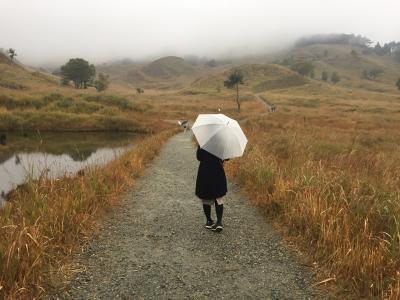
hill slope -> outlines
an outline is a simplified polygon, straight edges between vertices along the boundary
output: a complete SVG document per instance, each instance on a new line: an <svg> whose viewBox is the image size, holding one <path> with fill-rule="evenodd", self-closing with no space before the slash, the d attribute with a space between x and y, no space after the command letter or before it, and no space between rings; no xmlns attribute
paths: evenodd
<svg viewBox="0 0 400 300"><path fill-rule="evenodd" d="M268 90L280 89L304 85L308 83L310 80L282 66L274 64L246 64L231 69L195 80L192 84L192 87L201 88L208 88L215 89L222 88L224 80L227 78L229 73L234 69L238 69L244 74L244 85L248 87L252 91L256 93Z"/></svg>
<svg viewBox="0 0 400 300"><path fill-rule="evenodd" d="M154 61L142 68L142 71L149 76L156 78L169 78L184 75L189 75L194 73L195 71L194 67L187 63L182 58L173 56L169 56L167 57L161 58L155 61Z"/></svg>
<svg viewBox="0 0 400 300"><path fill-rule="evenodd" d="M14 90L29 90L38 86L58 86L58 79L50 74L44 73L34 70L33 71L28 69L21 64L11 60L4 54L0 52L0 91L3 90L11 91Z"/></svg>
<svg viewBox="0 0 400 300"><path fill-rule="evenodd" d="M186 81L187 77L191 77L199 72L199 68L197 68L188 63L182 58L173 56L168 56L156 60L147 64L125 63L115 63L103 65L97 67L98 71L110 74L111 80L119 83L152 88L157 87L176 86L179 82Z"/></svg>
<svg viewBox="0 0 400 300"><path fill-rule="evenodd" d="M396 90L395 83L400 76L400 64L395 61L390 55L379 56L372 53L367 53L364 48L349 45L331 44L316 44L307 46L295 48L280 56L282 62L285 60L305 60L313 62L315 69L315 78L320 80L322 71L328 72L329 76L333 72L337 72L341 78L339 85L354 88L358 88L380 92L393 92ZM384 71L374 80L363 78L362 73L365 71L370 71L376 69Z"/></svg>

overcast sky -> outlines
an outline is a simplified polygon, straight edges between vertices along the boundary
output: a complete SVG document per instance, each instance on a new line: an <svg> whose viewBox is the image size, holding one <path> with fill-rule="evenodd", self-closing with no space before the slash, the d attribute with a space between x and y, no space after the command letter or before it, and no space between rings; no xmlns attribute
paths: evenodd
<svg viewBox="0 0 400 300"><path fill-rule="evenodd" d="M303 35L319 33L354 33L364 35L375 41L387 42L393 40L400 40L400 0L245 0L0 0L0 48L16 48L19 61L36 65L47 62L62 61L71 57L81 57L97 63L110 59L129 57L135 59L149 58L164 55L184 55L193 54L201 56L217 57L225 55L255 54L284 45Z"/></svg>

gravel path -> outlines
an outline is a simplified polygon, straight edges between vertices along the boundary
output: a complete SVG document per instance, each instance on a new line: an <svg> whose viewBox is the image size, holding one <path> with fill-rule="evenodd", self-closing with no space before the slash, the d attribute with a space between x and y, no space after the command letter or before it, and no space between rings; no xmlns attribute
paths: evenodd
<svg viewBox="0 0 400 300"><path fill-rule="evenodd" d="M195 181L198 163L195 157L195 150L191 142L191 136L189 132L176 135L167 142L162 151L135 186L126 196L121 207L114 210L104 223L103 228L85 251L76 259L85 271L80 272L67 288L52 298L95 299L235 299L305 299L318 298L311 287L312 276L307 268L298 263L293 253L286 249L280 237L266 220L239 192L236 186L229 185L224 214L225 230L221 233L215 233L204 228L205 221L200 202L194 195Z"/></svg>

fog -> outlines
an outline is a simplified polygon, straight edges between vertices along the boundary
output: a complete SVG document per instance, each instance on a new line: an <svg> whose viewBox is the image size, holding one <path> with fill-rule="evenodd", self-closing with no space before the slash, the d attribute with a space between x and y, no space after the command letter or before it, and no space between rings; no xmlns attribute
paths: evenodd
<svg viewBox="0 0 400 300"><path fill-rule="evenodd" d="M276 1L246 0L110 0L0 0L0 48L16 48L19 61L34 65L62 62L71 57L83 57L91 62L100 63L111 59L124 58L143 60L165 55L193 55L217 58L228 56L253 55L263 53L290 45L295 39L305 35L319 33L352 33L364 35L375 41L387 42L393 40L400 40L400 19L398 15L400 4L399 0L280 0Z"/></svg>

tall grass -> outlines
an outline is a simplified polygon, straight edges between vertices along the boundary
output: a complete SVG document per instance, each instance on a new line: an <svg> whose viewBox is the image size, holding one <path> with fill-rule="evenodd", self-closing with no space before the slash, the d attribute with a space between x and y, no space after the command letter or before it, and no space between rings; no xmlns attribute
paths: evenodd
<svg viewBox="0 0 400 300"><path fill-rule="evenodd" d="M156 111L151 115L148 114L152 107L150 104L139 104L135 102L130 98L119 96L115 96L104 94L98 95L86 94L72 95L66 95L58 93L50 93L46 95L20 96L0 95L0 105L3 109L0 113L0 130L28 130L75 131L108 130L133 131L140 132L150 131L152 129L141 126L147 122L137 121L139 119L143 119L143 115L150 119L152 116L159 119Z"/></svg>
<svg viewBox="0 0 400 300"><path fill-rule="evenodd" d="M293 237L313 259L321 264L328 272L327 278L331 281L336 281L347 295L352 294L358 297L373 297L398 299L400 294L400 156L397 151L377 151L373 147L365 146L364 141L351 136L348 131L314 126L309 128L294 124L283 126L270 120L259 120L247 121L246 129L249 140L249 148L244 158L231 161L227 166L229 176L244 188L254 203L262 208L264 212L282 225L288 235Z"/></svg>
<svg viewBox="0 0 400 300"><path fill-rule="evenodd" d="M66 177L58 180L49 180L42 178L37 181L28 181L26 185L14 192L12 201L6 205L0 213L0 298L30 298L44 296L49 288L57 285L63 269L71 254L76 251L81 241L90 235L100 216L109 208L118 202L120 195L127 187L132 186L147 164L156 156L164 142L172 135L173 131L165 131L142 140L134 149L102 168L89 169L82 174L71 178Z"/></svg>

